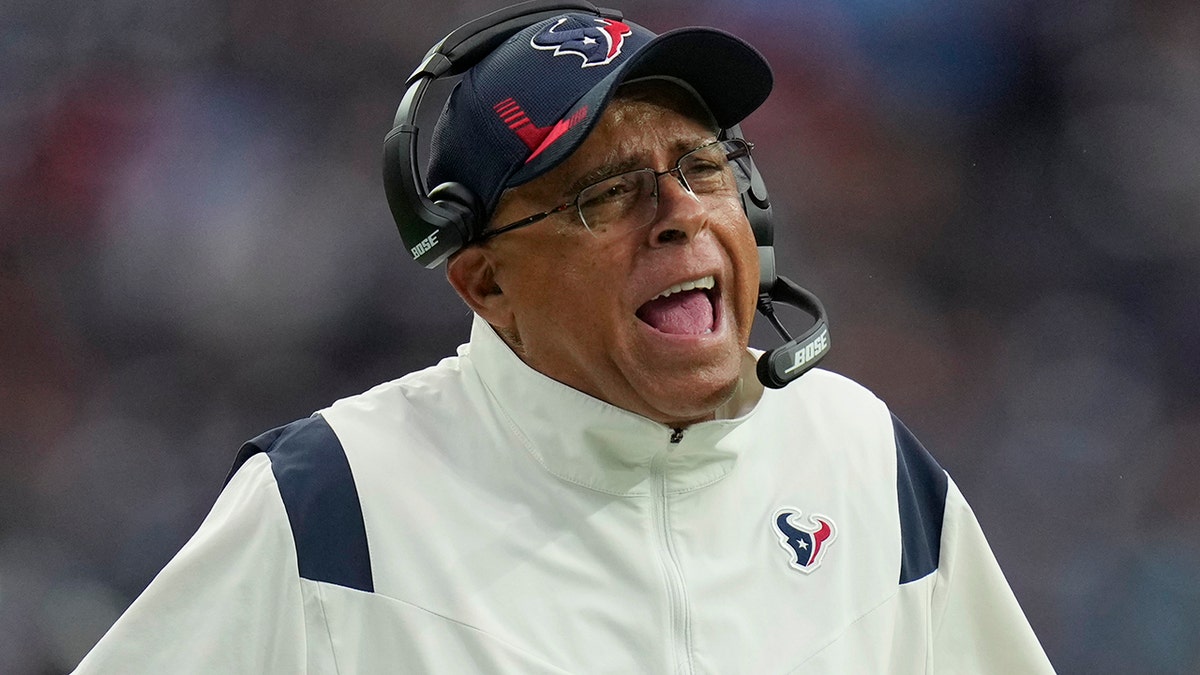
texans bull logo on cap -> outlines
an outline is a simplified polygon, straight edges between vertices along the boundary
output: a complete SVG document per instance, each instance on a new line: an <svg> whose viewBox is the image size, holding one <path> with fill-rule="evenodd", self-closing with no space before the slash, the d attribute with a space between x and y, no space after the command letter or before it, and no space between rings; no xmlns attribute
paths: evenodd
<svg viewBox="0 0 1200 675"><path fill-rule="evenodd" d="M598 26L587 26L558 30L569 18L564 17L531 38L530 45L539 50L553 50L553 55L573 54L579 56L583 59L582 67L606 65L612 62L621 52L624 36L632 34L630 27L620 21L605 19L594 19Z"/></svg>

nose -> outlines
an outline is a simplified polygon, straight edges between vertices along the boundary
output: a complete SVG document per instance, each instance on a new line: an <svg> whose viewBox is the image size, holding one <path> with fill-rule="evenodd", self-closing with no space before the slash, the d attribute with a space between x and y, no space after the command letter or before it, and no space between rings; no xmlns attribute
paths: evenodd
<svg viewBox="0 0 1200 675"><path fill-rule="evenodd" d="M704 227L707 220L707 210L698 196L689 189L680 172L676 169L658 175L657 195L658 203L655 219L648 229L648 239L651 246L661 246L676 243L684 243L695 236ZM674 179L663 180L669 175Z"/></svg>

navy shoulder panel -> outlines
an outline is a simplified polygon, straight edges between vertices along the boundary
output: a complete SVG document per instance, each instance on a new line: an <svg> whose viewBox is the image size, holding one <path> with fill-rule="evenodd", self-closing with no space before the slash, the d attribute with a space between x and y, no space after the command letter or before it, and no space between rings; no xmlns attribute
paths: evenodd
<svg viewBox="0 0 1200 675"><path fill-rule="evenodd" d="M253 455L264 451L270 459L273 473L285 506L295 541L300 577L315 581L330 583L368 592L374 591L370 558L361 506L350 466L340 441L323 417L315 415L263 434L243 445L226 482Z"/></svg>
<svg viewBox="0 0 1200 675"><path fill-rule="evenodd" d="M938 569L943 520L948 484L947 474L902 422L892 415L897 455L897 489L902 545L902 554L899 583L903 584L923 578Z"/></svg>

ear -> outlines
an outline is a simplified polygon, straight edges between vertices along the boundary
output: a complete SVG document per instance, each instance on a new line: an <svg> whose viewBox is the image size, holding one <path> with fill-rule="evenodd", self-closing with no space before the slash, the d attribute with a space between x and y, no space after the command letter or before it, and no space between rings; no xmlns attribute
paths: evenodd
<svg viewBox="0 0 1200 675"><path fill-rule="evenodd" d="M508 298L496 281L496 263L494 254L484 246L466 246L447 261L446 273L448 281L467 305L490 324L501 329L511 328L513 324L512 310Z"/></svg>

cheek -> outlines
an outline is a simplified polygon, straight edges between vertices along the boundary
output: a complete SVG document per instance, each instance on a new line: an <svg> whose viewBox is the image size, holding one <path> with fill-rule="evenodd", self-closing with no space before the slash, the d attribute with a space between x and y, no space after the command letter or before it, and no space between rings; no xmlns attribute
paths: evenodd
<svg viewBox="0 0 1200 675"><path fill-rule="evenodd" d="M618 269L616 261L607 261L597 256L588 259L571 261L570 265L562 270L562 283L553 300L560 306L566 305L566 310L575 316L579 322L593 326L601 325L608 321L618 304L620 290L619 277L612 273Z"/></svg>
<svg viewBox="0 0 1200 675"><path fill-rule="evenodd" d="M748 226L744 230L739 232L737 236L737 242L735 245L735 254L737 262L742 265L751 266L757 269L758 263L758 253L757 244Z"/></svg>
<svg viewBox="0 0 1200 675"><path fill-rule="evenodd" d="M520 272L520 283L514 287L514 292L520 296L518 304L538 322L562 325L565 330L577 331L580 327L603 325L611 315L619 297L619 283L622 273L619 261L605 251L592 250L583 242L574 242L573 246L554 249L542 248L543 252L523 261Z"/></svg>
<svg viewBox="0 0 1200 675"><path fill-rule="evenodd" d="M726 238L729 254L740 279L742 279L743 285L747 284L746 277L752 277L756 293L759 270L758 259L758 248L751 228L744 215L738 210L738 218L734 220L736 224L727 231Z"/></svg>

